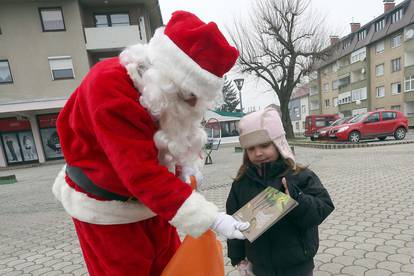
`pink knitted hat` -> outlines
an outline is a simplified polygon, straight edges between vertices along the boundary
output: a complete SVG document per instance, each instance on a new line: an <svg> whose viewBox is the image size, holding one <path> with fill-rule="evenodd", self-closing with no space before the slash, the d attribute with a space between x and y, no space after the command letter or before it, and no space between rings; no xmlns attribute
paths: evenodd
<svg viewBox="0 0 414 276"><path fill-rule="evenodd" d="M285 137L285 133L281 119L277 111L273 108L264 108L266 109L251 113L245 116L240 120L239 125L240 136L239 139L241 145L244 149L272 141L282 156L286 159L291 159L295 163L295 158Z"/></svg>

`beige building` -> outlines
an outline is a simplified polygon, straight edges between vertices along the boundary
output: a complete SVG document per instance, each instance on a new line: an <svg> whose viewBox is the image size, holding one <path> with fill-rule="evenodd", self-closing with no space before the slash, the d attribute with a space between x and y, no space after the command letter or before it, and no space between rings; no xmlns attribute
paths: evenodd
<svg viewBox="0 0 414 276"><path fill-rule="evenodd" d="M335 113L345 116L350 116L378 109L394 109L402 111L408 118L410 127L414 127L414 1L407 0L395 6L394 0L384 0L384 13L362 27L359 23L351 23L351 33L340 39L334 36L331 37L331 46L326 49L327 57L317 65L317 77L312 79L310 83L311 87L310 102L311 114L328 114Z"/></svg>
<svg viewBox="0 0 414 276"><path fill-rule="evenodd" d="M78 86L90 67L100 60L118 55L122 49L132 44L148 42L156 28L162 25L162 18L157 0L125 0L109 1L87 0L36 1L28 0L0 0L0 161L0 167L25 163L38 162L63 158L55 126L57 115L74 89Z"/></svg>

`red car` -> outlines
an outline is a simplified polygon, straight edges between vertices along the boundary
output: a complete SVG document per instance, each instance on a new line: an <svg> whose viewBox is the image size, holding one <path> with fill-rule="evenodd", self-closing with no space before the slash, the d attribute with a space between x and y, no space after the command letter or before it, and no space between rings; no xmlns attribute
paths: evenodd
<svg viewBox="0 0 414 276"><path fill-rule="evenodd" d="M309 137L313 141L319 135L316 135L316 131L320 129L330 125L333 122L339 118L339 116L335 114L322 114L318 115L310 115L306 116L305 123L305 131L304 135L305 137Z"/></svg>
<svg viewBox="0 0 414 276"><path fill-rule="evenodd" d="M329 138L341 141L348 141L356 143L363 139L377 138L382 141L386 139L387 136L394 136L395 140L400 140L404 139L408 128L408 120L400 111L392 110L382 110L378 111L374 111L359 115L356 116L346 124L333 127L329 132Z"/></svg>
<svg viewBox="0 0 414 276"><path fill-rule="evenodd" d="M338 119L328 126L320 129L315 132L314 137L316 139L324 140L325 139L329 139L329 132L332 127L344 124L350 121L353 117L346 117Z"/></svg>

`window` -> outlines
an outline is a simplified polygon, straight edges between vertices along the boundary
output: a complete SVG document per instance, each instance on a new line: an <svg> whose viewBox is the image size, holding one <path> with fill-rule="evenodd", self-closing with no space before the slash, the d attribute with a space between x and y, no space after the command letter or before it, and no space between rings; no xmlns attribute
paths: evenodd
<svg viewBox="0 0 414 276"><path fill-rule="evenodd" d="M51 69L52 77L53 80L68 79L73 79L74 77L73 66L71 57L49 57L49 64Z"/></svg>
<svg viewBox="0 0 414 276"><path fill-rule="evenodd" d="M401 83L399 82L397 83L392 83L391 86L391 90L392 94L400 94L401 92Z"/></svg>
<svg viewBox="0 0 414 276"><path fill-rule="evenodd" d="M391 23L394 23L398 21L402 18L403 14L403 10L402 8L396 11L397 12L392 13L391 18Z"/></svg>
<svg viewBox="0 0 414 276"><path fill-rule="evenodd" d="M302 113L305 114L306 114L306 105L302 105L301 108L302 106Z"/></svg>
<svg viewBox="0 0 414 276"><path fill-rule="evenodd" d="M357 37L358 41L362 40L366 37L367 31L366 29L363 30L358 32Z"/></svg>
<svg viewBox="0 0 414 276"><path fill-rule="evenodd" d="M400 111L401 109L401 105L393 105L392 104L391 109L394 110Z"/></svg>
<svg viewBox="0 0 414 276"><path fill-rule="evenodd" d="M349 47L351 43L351 39L348 39L344 41L342 47L344 49L348 47L348 45Z"/></svg>
<svg viewBox="0 0 414 276"><path fill-rule="evenodd" d="M325 83L324 85L323 83L323 92L328 92L329 88L329 83Z"/></svg>
<svg viewBox="0 0 414 276"><path fill-rule="evenodd" d="M401 65L400 67L401 59L402 58L399 58L391 60L391 72L396 72L401 70Z"/></svg>
<svg viewBox="0 0 414 276"><path fill-rule="evenodd" d="M365 48L357 49L359 50L353 52L351 55L351 63L353 63L364 60L366 57L366 48L364 47Z"/></svg>
<svg viewBox="0 0 414 276"><path fill-rule="evenodd" d="M325 107L329 107L330 105L330 101L331 100L327 99L325 101Z"/></svg>
<svg viewBox="0 0 414 276"><path fill-rule="evenodd" d="M65 27L62 10L59 6L55 8L39 8L40 17L41 17L42 28L44 32L51 31L64 31Z"/></svg>
<svg viewBox="0 0 414 276"><path fill-rule="evenodd" d="M111 14L95 14L94 16L95 22L95 26L98 27L102 27L123 26L129 26L130 24L129 14L127 13L115 13Z"/></svg>
<svg viewBox="0 0 414 276"><path fill-rule="evenodd" d="M376 43L376 53L383 53L385 48L385 46L384 41L378 41L380 42Z"/></svg>
<svg viewBox="0 0 414 276"><path fill-rule="evenodd" d="M392 120L396 118L397 116L396 112L393 112L385 111L383 112L382 113L382 119L383 121Z"/></svg>
<svg viewBox="0 0 414 276"><path fill-rule="evenodd" d="M13 83L13 81L12 77L8 60L0 60L0 84L11 83Z"/></svg>
<svg viewBox="0 0 414 276"><path fill-rule="evenodd" d="M384 86L379 86L381 87L376 87L376 97L379 98L384 97L385 95L385 90Z"/></svg>
<svg viewBox="0 0 414 276"><path fill-rule="evenodd" d="M374 113L368 116L367 119L368 122L378 122L380 120L379 117L379 112L375 112L377 113Z"/></svg>
<svg viewBox="0 0 414 276"><path fill-rule="evenodd" d="M339 86L340 83L339 80L334 80L336 81L332 81L332 90L337 90Z"/></svg>
<svg viewBox="0 0 414 276"><path fill-rule="evenodd" d="M339 106L338 105L338 98L336 97L332 99L333 105L335 107Z"/></svg>
<svg viewBox="0 0 414 276"><path fill-rule="evenodd" d="M363 100L367 99L367 88L365 87L362 88L353 90L351 93L351 98L352 102Z"/></svg>
<svg viewBox="0 0 414 276"><path fill-rule="evenodd" d="M293 112L294 110L294 115L296 118L300 116L299 107L294 107Z"/></svg>
<svg viewBox="0 0 414 276"><path fill-rule="evenodd" d="M376 76L380 76L384 75L384 64L380 64L376 66Z"/></svg>
<svg viewBox="0 0 414 276"><path fill-rule="evenodd" d="M400 46L401 45L402 35L403 34L399 34L391 38L391 48L395 48Z"/></svg>
<svg viewBox="0 0 414 276"><path fill-rule="evenodd" d="M296 122L295 124L296 130L299 130L299 122Z"/></svg>
<svg viewBox="0 0 414 276"><path fill-rule="evenodd" d="M413 91L414 89L414 75L410 76L405 77L404 83L405 85L405 92L409 91Z"/></svg>
<svg viewBox="0 0 414 276"><path fill-rule="evenodd" d="M306 121L302 122L302 128L305 129L306 129L306 122L304 122Z"/></svg>
<svg viewBox="0 0 414 276"><path fill-rule="evenodd" d="M342 93L338 95L338 105L347 104L347 103L351 103L351 93L350 91L348 92Z"/></svg>
<svg viewBox="0 0 414 276"><path fill-rule="evenodd" d="M385 19L383 19L381 20L376 22L375 25L375 32L377 32L383 29L385 25Z"/></svg>

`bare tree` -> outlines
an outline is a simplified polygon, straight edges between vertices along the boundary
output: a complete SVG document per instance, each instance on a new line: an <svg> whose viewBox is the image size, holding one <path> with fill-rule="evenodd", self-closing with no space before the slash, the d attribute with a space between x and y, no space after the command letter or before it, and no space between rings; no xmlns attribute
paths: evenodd
<svg viewBox="0 0 414 276"><path fill-rule="evenodd" d="M293 90L303 77L312 71L313 62L318 59L323 59L324 55L322 51L326 47L327 36L323 24L324 19L310 14L309 0L257 0L250 16L246 21L239 20L234 22L234 30L229 30L230 37L241 53L237 63L243 73L249 73L264 80L279 97L282 120L288 138L295 138L289 114L288 104Z"/></svg>

